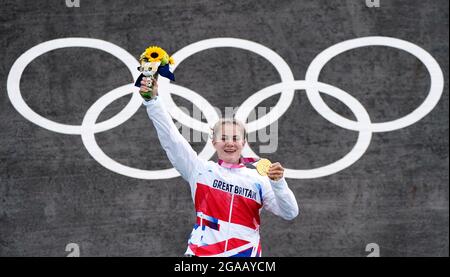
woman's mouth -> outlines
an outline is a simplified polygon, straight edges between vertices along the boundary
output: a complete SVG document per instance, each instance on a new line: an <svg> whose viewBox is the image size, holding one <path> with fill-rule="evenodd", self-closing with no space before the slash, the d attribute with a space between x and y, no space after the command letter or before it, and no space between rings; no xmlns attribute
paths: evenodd
<svg viewBox="0 0 450 277"><path fill-rule="evenodd" d="M223 151L229 154L235 153L237 151L235 150L230 149L226 149Z"/></svg>

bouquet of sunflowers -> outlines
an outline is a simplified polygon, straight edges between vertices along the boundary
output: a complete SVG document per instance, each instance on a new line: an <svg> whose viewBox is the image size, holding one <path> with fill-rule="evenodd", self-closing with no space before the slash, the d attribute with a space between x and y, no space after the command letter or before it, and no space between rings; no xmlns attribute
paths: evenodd
<svg viewBox="0 0 450 277"><path fill-rule="evenodd" d="M161 48L157 46L149 46L140 56L139 61L140 65L137 69L142 73L135 82L135 86L140 87L142 78L147 77L145 78L156 79L160 75L169 79L175 82L175 76L170 70L169 66L174 64L173 58L168 55L166 51ZM141 92L142 97L146 100L153 98L152 89L152 82L147 82L148 92Z"/></svg>

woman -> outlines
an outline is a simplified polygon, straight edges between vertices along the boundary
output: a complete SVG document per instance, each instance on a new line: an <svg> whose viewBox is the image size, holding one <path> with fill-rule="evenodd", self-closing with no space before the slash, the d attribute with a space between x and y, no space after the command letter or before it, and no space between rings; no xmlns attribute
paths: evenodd
<svg viewBox="0 0 450 277"><path fill-rule="evenodd" d="M155 127L161 144L173 166L189 184L197 215L195 224L188 242L185 256L235 256L256 257L261 256L261 248L259 231L260 219L260 212L262 207L287 220L293 220L298 214L298 207L295 197L283 176L284 170L280 163L275 163L271 165L266 176L259 175L255 169L247 168L244 164L247 160L241 157L241 153L246 141L246 133L244 125L235 119L222 119L217 122L213 129L212 143L217 152L219 160L217 163L200 159L189 144L179 132L160 99L158 100L157 81L153 79L153 94L155 98L144 102L147 112ZM148 93L147 82L152 80L144 78L141 82L140 94Z"/></svg>

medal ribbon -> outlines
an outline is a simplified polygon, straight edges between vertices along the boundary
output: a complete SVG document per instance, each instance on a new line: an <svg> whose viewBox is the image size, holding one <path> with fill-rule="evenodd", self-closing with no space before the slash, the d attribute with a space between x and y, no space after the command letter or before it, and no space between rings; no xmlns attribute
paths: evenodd
<svg viewBox="0 0 450 277"><path fill-rule="evenodd" d="M239 164L234 164L226 162L220 159L218 160L218 164L223 167L228 168L240 168L245 167L245 164L252 163L253 163L259 160L258 158L246 157L241 157L239 161Z"/></svg>

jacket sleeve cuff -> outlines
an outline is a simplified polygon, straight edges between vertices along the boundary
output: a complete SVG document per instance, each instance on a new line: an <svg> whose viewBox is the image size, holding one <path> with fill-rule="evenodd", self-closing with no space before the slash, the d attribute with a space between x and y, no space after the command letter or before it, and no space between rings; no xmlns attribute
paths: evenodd
<svg viewBox="0 0 450 277"><path fill-rule="evenodd" d="M275 181L269 178L269 180L271 184L274 189L283 190L281 189L287 188L287 183L284 177L280 179L276 181Z"/></svg>
<svg viewBox="0 0 450 277"><path fill-rule="evenodd" d="M155 96L157 97L151 99L147 101L148 100L143 100L143 105L148 107L151 106L155 105L158 101L159 103L158 96Z"/></svg>

